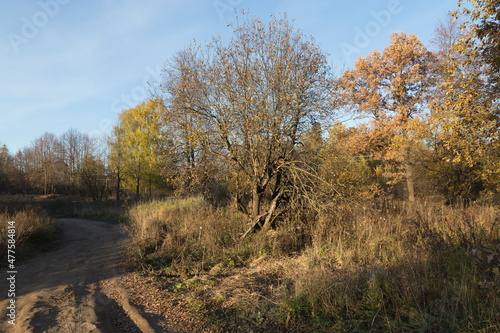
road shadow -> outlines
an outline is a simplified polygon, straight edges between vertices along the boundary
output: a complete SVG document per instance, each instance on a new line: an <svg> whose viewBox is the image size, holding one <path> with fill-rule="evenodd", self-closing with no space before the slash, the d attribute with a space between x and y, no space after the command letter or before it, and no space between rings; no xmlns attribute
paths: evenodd
<svg viewBox="0 0 500 333"><path fill-rule="evenodd" d="M44 289L57 287L63 285L83 285L97 282L105 278L110 278L120 274L119 266L122 254L126 247L127 241L126 234L119 225L104 222L75 219L56 219L56 225L61 231L61 236L51 251L41 253L16 266L16 293L17 297L40 291ZM0 283L0 290L9 290L9 282L6 278L8 273L4 269ZM1 293L0 301L7 299L7 293Z"/></svg>

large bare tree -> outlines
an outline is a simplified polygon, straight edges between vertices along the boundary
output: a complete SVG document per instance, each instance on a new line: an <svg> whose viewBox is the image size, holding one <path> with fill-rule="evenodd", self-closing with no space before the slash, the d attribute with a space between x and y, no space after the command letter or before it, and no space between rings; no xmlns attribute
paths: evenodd
<svg viewBox="0 0 500 333"><path fill-rule="evenodd" d="M218 36L206 45L193 45L179 54L165 71L166 75L163 86L168 104L183 115L184 125L195 125L187 131L213 153L234 166L235 170L248 182L252 199L250 213L255 218L266 218L264 224L268 224L285 191L284 175L287 167L293 164L296 149L301 137L314 122L326 115L330 115L334 107L331 96L332 76L326 56L312 38L308 38L300 31L295 29L285 16L278 18L272 16L269 23L265 24L258 18L250 19L245 12L243 20L237 18L233 27L233 38L226 44ZM267 191L270 207L262 214L262 199Z"/></svg>

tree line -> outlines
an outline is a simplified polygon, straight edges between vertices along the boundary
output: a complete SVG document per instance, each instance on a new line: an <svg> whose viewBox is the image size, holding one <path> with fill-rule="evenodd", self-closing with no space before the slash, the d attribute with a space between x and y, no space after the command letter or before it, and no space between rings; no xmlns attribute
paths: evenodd
<svg viewBox="0 0 500 333"><path fill-rule="evenodd" d="M70 129L59 137L51 133L46 133L35 140L28 146L13 155L9 153L8 149L4 144L0 150L0 192L5 193L35 194L39 195L58 194L64 194L79 195L96 199L106 197L106 182L111 179L107 165L107 149L104 141L93 138L74 129Z"/></svg>
<svg viewBox="0 0 500 333"><path fill-rule="evenodd" d="M340 200L361 201L380 197L399 198L413 202L419 197L435 195L450 203L498 199L500 184L499 38L500 4L492 0L471 0L472 8L462 0L453 16L437 24L431 45L426 46L413 34L398 32L391 33L389 46L357 60L354 67L336 75L317 42L292 25L286 16L272 17L267 23L244 12L232 23L233 35L228 43L217 37L205 44L195 42L176 54L163 69L161 82L153 83L153 93L149 99L132 108L122 111L112 133L107 138L98 140L71 129L60 137L47 133L13 156L5 146L0 150L0 192L44 194L76 194L96 199L150 196L161 193L184 195L200 194L215 202L231 199L260 226L270 227L277 218L292 207L314 211ZM339 122L347 115L356 122Z"/></svg>

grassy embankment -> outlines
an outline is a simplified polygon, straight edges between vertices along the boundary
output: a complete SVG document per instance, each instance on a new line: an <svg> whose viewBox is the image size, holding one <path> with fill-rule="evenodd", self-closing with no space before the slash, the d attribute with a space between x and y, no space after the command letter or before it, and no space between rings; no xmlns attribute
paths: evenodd
<svg viewBox="0 0 500 333"><path fill-rule="evenodd" d="M14 221L15 231L15 262L16 264L32 255L40 250L50 247L54 240L58 238L59 234L55 227L53 219L49 217L46 210L41 206L39 201L23 196L8 196L0 197L0 267L7 266L8 244L8 221Z"/></svg>
<svg viewBox="0 0 500 333"><path fill-rule="evenodd" d="M129 229L133 238L129 266L142 272L140 280L154 289L154 295L165 297L176 303L185 304L195 317L203 317L206 324L214 330L267 331L460 331L498 332L500 328L499 260L500 242L500 211L492 206L451 207L431 202L421 202L410 213L404 203L392 202L366 207L347 205L323 214L306 223L290 219L268 233L256 233L242 241L238 238L247 226L247 218L231 208L214 208L198 197L138 204L129 210Z"/></svg>

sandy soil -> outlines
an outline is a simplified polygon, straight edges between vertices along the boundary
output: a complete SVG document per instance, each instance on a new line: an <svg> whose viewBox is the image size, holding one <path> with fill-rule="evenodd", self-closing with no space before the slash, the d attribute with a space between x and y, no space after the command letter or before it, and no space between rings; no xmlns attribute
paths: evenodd
<svg viewBox="0 0 500 333"><path fill-rule="evenodd" d="M16 285L16 318L14 326L8 323L7 310L9 299L7 299L8 282L4 270L0 284L0 332L149 332L178 332L161 316L144 312L143 308L130 303L132 296L130 290L123 281L124 273L119 266L120 256L128 240L126 234L119 225L102 222L77 219L56 219L56 225L63 233L52 251L39 254L33 258L17 266Z"/></svg>

